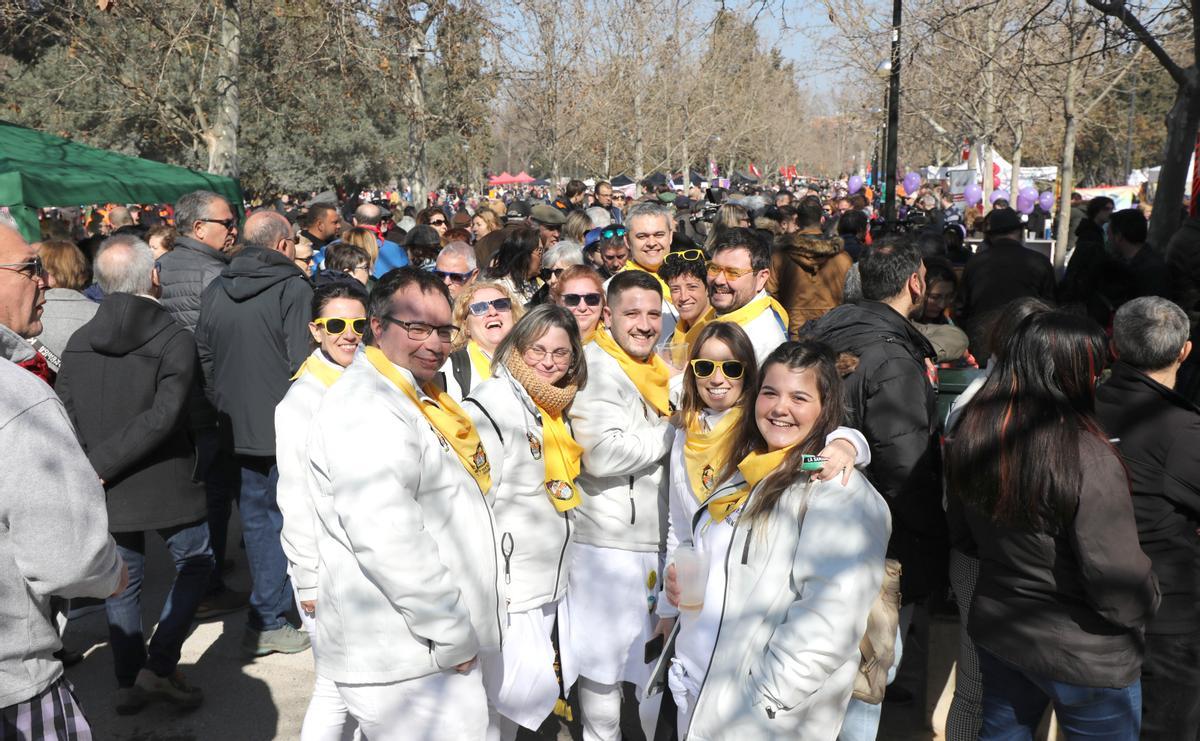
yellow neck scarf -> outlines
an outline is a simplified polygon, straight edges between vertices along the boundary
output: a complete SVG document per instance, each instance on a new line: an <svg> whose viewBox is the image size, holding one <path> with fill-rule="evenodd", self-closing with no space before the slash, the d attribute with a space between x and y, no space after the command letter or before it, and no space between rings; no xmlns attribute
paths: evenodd
<svg viewBox="0 0 1200 741"><path fill-rule="evenodd" d="M594 335L594 340L598 346L615 359L648 403L662 416L670 414L668 387L670 368L657 354L652 354L647 361L639 361L628 355L611 336L604 325L599 324Z"/></svg>
<svg viewBox="0 0 1200 741"><path fill-rule="evenodd" d="M712 318L712 311L711 308L696 319L695 323L690 326L685 328L685 324L682 319L676 323L672 339L672 343L687 343L689 354L694 347L695 340L701 330Z"/></svg>
<svg viewBox="0 0 1200 741"><path fill-rule="evenodd" d="M422 400L413 385L377 347L366 347L365 352L367 360L411 400L437 433L442 442L452 448L467 472L475 479L482 493L486 495L491 486L490 465L477 432L470 418L448 394L429 383L422 389L433 401Z"/></svg>
<svg viewBox="0 0 1200 741"><path fill-rule="evenodd" d="M545 473L545 488L552 504L558 512L565 512L580 505L582 500L575 482L580 472L583 448L573 439L563 420L561 412L555 415L538 405L542 420Z"/></svg>
<svg viewBox="0 0 1200 741"><path fill-rule="evenodd" d="M710 495L718 482L716 477L723 471L727 461L729 444L731 440L731 431L735 429L742 416L742 408L734 407L725 414L715 427L707 431L703 430L699 414L688 415L687 422L685 444L683 454L690 489L698 502L704 502Z"/></svg>
<svg viewBox="0 0 1200 741"><path fill-rule="evenodd" d="M491 361L479 345L474 340L470 340L467 344L466 349L471 362L473 373L476 378L472 381L474 385L492 377L491 366ZM463 389L464 397L471 389Z"/></svg>
<svg viewBox="0 0 1200 741"><path fill-rule="evenodd" d="M328 389L342 374L343 369L314 355L310 355L301 366L291 380L295 380L309 372Z"/></svg>
<svg viewBox="0 0 1200 741"><path fill-rule="evenodd" d="M719 522L738 510L755 486L781 465L794 446L790 446L777 451L765 453L752 452L737 465L747 484L730 494L710 500L706 506L713 522Z"/></svg>
<svg viewBox="0 0 1200 741"><path fill-rule="evenodd" d="M657 271L650 271L632 260L628 259L623 269L626 270L635 270L645 272L655 277L660 284L663 292L664 300L671 301L671 296L670 290L664 280L658 275Z"/></svg>
<svg viewBox="0 0 1200 741"><path fill-rule="evenodd" d="M769 309L774 312L782 323L782 328L786 334L789 323L789 317L787 311L772 296L764 295L753 300L737 310L719 316L712 307L698 323L710 321L724 321L731 322L744 326Z"/></svg>

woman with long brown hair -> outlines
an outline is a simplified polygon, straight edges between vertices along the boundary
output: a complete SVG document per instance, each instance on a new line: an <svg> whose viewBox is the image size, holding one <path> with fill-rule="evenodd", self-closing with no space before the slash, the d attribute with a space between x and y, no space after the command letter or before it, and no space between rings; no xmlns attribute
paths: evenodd
<svg viewBox="0 0 1200 741"><path fill-rule="evenodd" d="M746 409L734 428L727 458L714 476L719 483L695 518L693 527L679 534L680 547L694 551L701 581L699 604L681 610L667 681L678 709L680 737L761 739L773 738L836 739L859 667L859 642L865 631L868 611L880 592L890 525L888 506L862 474L853 469L824 481L812 474L813 460L842 420L842 384L831 349L819 342L786 342L766 357L757 385L746 389ZM668 569L668 600L678 607L682 584L675 564Z"/></svg>

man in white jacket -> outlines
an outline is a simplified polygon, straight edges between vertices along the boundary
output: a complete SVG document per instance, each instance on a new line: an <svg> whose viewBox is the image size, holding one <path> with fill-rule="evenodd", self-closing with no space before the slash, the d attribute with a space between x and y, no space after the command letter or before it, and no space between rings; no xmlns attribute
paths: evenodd
<svg viewBox="0 0 1200 741"><path fill-rule="evenodd" d="M645 645L655 629L654 605L658 597L666 518L666 460L674 435L667 418L667 366L654 353L662 322L662 294L656 277L640 270L618 272L609 285L603 325L585 351L588 367L588 385L576 395L570 414L575 440L583 447L582 470L577 482L585 500L578 510L576 542L569 572L566 602L571 627L572 645L579 669L584 738L589 741L618 739L622 681L644 686L650 670L645 661Z"/></svg>
<svg viewBox="0 0 1200 741"><path fill-rule="evenodd" d="M770 248L755 231L744 228L733 228L723 233L713 245L711 259L708 265L708 294L713 313L709 315L708 320L737 322L746 332L754 348L757 361L760 365L770 353L787 339L788 316L786 310L766 292L765 288L770 274Z"/></svg>
<svg viewBox="0 0 1200 741"><path fill-rule="evenodd" d="M370 298L368 344L326 394L312 424L308 446L309 478L317 499L330 504L318 507L320 564L317 673L332 680L365 736L374 739L483 739L487 726L487 703L476 659L482 653L499 650L503 609L494 521L487 497L491 469L472 423L457 405L431 383L446 358L455 332L446 288L434 274L408 267L392 271L375 288Z"/></svg>

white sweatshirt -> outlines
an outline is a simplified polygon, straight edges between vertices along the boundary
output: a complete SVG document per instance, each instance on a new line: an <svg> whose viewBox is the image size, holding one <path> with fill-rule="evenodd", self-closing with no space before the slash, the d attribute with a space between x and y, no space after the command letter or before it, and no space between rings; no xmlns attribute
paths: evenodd
<svg viewBox="0 0 1200 741"><path fill-rule="evenodd" d="M318 674L336 682L362 684L397 682L440 672L500 646L504 604L495 526L491 506L448 443L444 443L414 403L371 365L362 352L326 394L314 416L307 447L309 484L320 503L319 567ZM407 369L397 369L412 381Z"/></svg>

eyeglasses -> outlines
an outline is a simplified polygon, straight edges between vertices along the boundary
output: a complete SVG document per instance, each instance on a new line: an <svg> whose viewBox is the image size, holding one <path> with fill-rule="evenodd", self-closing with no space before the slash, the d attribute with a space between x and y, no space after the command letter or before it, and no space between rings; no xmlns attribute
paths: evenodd
<svg viewBox="0 0 1200 741"><path fill-rule="evenodd" d="M409 339L420 341L427 339L436 332L438 340L445 343L453 342L460 332L460 328L453 325L434 326L426 323L400 320L388 315L382 315L381 320L392 323L404 329Z"/></svg>
<svg viewBox="0 0 1200 741"><path fill-rule="evenodd" d="M707 264L707 273L710 278L714 278L720 274L724 273L727 279L731 281L745 276L754 272L752 268L738 268L720 265L710 260Z"/></svg>
<svg viewBox="0 0 1200 741"><path fill-rule="evenodd" d="M601 304L602 298L601 293L596 293L576 294L573 293L569 294L562 294L561 299L564 306L571 308L578 306L582 300L588 307L596 307Z"/></svg>
<svg viewBox="0 0 1200 741"><path fill-rule="evenodd" d="M604 228L601 232L600 235L602 239L610 239L614 237L622 237L626 235L627 231L624 226L617 225Z"/></svg>
<svg viewBox="0 0 1200 741"><path fill-rule="evenodd" d="M197 219L197 221L218 224L224 227L226 231L231 231L236 227L237 221L236 217L222 220L216 219L203 218Z"/></svg>
<svg viewBox="0 0 1200 741"><path fill-rule="evenodd" d="M728 379L739 379L743 376L745 368L741 361L733 360L714 360L698 358L690 361L693 371L698 378L708 378L719 368L722 374Z"/></svg>
<svg viewBox="0 0 1200 741"><path fill-rule="evenodd" d="M552 351L548 351L540 346L535 345L526 349L523 354L529 360L536 363L544 360L547 355L550 355L554 363L559 366L566 365L570 362L573 354L571 350L562 348Z"/></svg>
<svg viewBox="0 0 1200 741"><path fill-rule="evenodd" d="M565 268L544 268L540 270L540 276L543 281L549 281L553 277L557 278L564 272Z"/></svg>
<svg viewBox="0 0 1200 741"><path fill-rule="evenodd" d="M294 259L305 264L311 264L314 258L314 256L310 254L310 255L302 257L298 256Z"/></svg>
<svg viewBox="0 0 1200 741"><path fill-rule="evenodd" d="M704 250L696 249L687 249L668 253L665 258L665 261L696 262L703 262L705 258Z"/></svg>
<svg viewBox="0 0 1200 741"><path fill-rule="evenodd" d="M18 273L25 277L35 281L47 278L47 272L40 256L34 256L28 260L20 263L4 264L0 264L0 268Z"/></svg>
<svg viewBox="0 0 1200 741"><path fill-rule="evenodd" d="M369 264L359 264L350 269L346 272L369 271Z"/></svg>
<svg viewBox="0 0 1200 741"><path fill-rule="evenodd" d="M493 308L496 312L504 312L511 311L512 307L512 301L508 298L500 298L487 301L480 301L469 304L468 309L471 314L475 316L482 316L488 313L489 307Z"/></svg>
<svg viewBox="0 0 1200 741"><path fill-rule="evenodd" d="M455 284L465 284L474 275L474 271L463 273L451 272L434 269L433 273L444 282L448 281Z"/></svg>
<svg viewBox="0 0 1200 741"><path fill-rule="evenodd" d="M441 226L446 224L446 222L443 218L439 220L432 220L428 223L432 226Z"/></svg>
<svg viewBox="0 0 1200 741"><path fill-rule="evenodd" d="M329 333L335 335L340 335L345 332L348 326L357 335L361 337L365 332L367 325L367 320L363 318L322 317L314 320L314 324L321 326Z"/></svg>

